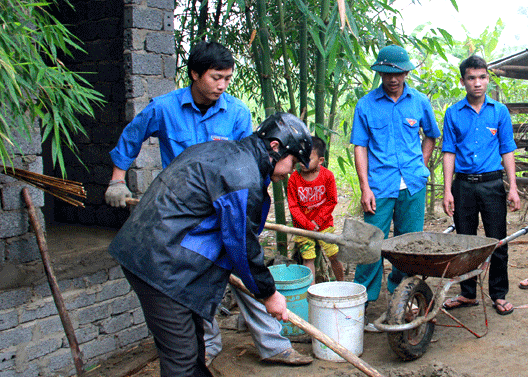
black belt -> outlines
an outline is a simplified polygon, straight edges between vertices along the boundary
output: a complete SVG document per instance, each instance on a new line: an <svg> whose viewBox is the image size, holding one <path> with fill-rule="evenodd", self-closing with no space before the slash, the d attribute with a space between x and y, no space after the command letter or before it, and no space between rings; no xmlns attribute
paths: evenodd
<svg viewBox="0 0 528 377"><path fill-rule="evenodd" d="M497 171L490 172L479 174L472 174L456 173L456 175L455 179L460 180L466 181L471 183L475 183L486 182L499 179L502 179L503 173L502 169Z"/></svg>

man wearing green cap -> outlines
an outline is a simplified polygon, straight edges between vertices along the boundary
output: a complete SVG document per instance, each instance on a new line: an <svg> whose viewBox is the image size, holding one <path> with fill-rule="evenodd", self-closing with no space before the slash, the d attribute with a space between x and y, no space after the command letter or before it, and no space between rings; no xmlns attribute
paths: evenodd
<svg viewBox="0 0 528 377"><path fill-rule="evenodd" d="M430 102L425 95L408 86L405 81L409 71L415 69L407 53L401 46L391 45L380 49L376 62L370 67L381 75L382 85L359 100L356 106L350 142L354 145L355 164L362 192L361 203L364 214L364 221L381 229L387 239L392 220L394 224L394 236L412 232L423 231L425 204L426 184L429 173L427 165L435 144L435 140L440 134ZM368 301L375 301L380 293L383 268L383 259L375 263L357 266L354 281L367 287ZM405 275L394 267L388 278L388 288L391 294ZM366 327L366 331L375 331L371 324ZM423 142L420 137L420 127L425 135Z"/></svg>

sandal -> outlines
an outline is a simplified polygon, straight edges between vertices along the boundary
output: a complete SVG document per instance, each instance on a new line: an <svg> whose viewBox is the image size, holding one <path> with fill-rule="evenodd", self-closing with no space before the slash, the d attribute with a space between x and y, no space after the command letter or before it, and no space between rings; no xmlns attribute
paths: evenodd
<svg viewBox="0 0 528 377"><path fill-rule="evenodd" d="M520 289L524 289L524 290L528 289L528 279L525 279L520 282L519 283L518 285Z"/></svg>
<svg viewBox="0 0 528 377"><path fill-rule="evenodd" d="M493 307L499 315L506 315L511 314L514 310L513 306L508 310L505 308L508 303L509 305L509 302L505 300L504 299L504 303L501 304L497 302L499 300L496 300L493 305Z"/></svg>
<svg viewBox="0 0 528 377"><path fill-rule="evenodd" d="M445 301L442 307L446 310L450 310L458 308L469 307L471 307L479 305L479 301L475 299L471 300L464 297L459 295ZM470 300L471 301L465 301L460 299L463 298L466 300Z"/></svg>

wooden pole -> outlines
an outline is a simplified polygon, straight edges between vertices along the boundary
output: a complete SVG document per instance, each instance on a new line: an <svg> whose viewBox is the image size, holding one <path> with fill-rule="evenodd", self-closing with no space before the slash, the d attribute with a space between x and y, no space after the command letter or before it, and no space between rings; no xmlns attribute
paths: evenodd
<svg viewBox="0 0 528 377"><path fill-rule="evenodd" d="M385 377L381 373L374 369L374 368L344 347L312 325L294 313L287 309L289 320L290 322L312 336L316 339L324 344L353 365L355 367L370 377ZM239 278L233 275L230 275L229 282L234 286L250 296L254 297L251 292L247 289Z"/></svg>
<svg viewBox="0 0 528 377"><path fill-rule="evenodd" d="M83 364L79 347L72 324L65 305L55 276L53 271L46 241L42 228L39 222L27 187L22 189L23 197L28 208L30 222L34 230L44 266L45 270L55 303L64 329L70 346L77 374L79 377L84 375Z"/></svg>

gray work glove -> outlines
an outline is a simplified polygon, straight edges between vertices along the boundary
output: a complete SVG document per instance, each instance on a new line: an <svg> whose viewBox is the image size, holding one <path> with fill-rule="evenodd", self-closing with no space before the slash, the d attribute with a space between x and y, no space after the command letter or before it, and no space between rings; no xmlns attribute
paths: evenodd
<svg viewBox="0 0 528 377"><path fill-rule="evenodd" d="M125 198L131 198L132 194L128 188L123 180L111 180L107 189L105 193L105 200L107 204L113 207L126 207L126 203Z"/></svg>

